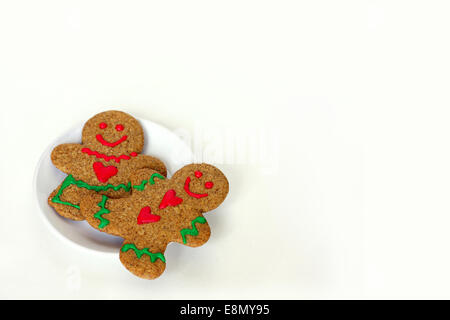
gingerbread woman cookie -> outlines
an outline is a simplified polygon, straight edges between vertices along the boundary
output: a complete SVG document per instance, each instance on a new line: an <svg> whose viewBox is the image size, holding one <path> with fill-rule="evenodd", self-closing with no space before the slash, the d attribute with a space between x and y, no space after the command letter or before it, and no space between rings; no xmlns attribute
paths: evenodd
<svg viewBox="0 0 450 320"><path fill-rule="evenodd" d="M124 197L130 194L131 185L130 177L133 172L142 168L149 168L153 169L163 176L166 176L166 168L163 162L156 158L141 154L144 144L144 132L138 121L128 114L120 111L108 111L97 114L87 121L83 127L81 144L61 144L54 148L51 155L51 160L56 167L68 175L59 187L49 196L48 203L62 216L75 220L84 220L79 210L79 206L81 198L93 193L98 193L114 198Z"/></svg>
<svg viewBox="0 0 450 320"><path fill-rule="evenodd" d="M229 188L228 181L222 172L215 167L207 164L192 164L184 167L175 173L171 179L166 179L152 169L141 169L131 176L132 192L130 197L119 199L112 199L105 195L96 194L90 195L81 200L80 211L90 225L99 230L123 238L124 242L120 251L120 260L129 271L142 278L153 279L161 275L165 269L166 261L164 253L169 242L177 242L194 248L203 244L210 238L210 227L202 214L218 207L225 199Z"/></svg>

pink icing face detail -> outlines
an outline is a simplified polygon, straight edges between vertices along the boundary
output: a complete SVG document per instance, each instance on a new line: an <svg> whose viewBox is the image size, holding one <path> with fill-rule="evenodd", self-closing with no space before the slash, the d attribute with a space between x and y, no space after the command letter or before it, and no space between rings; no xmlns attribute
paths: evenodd
<svg viewBox="0 0 450 320"><path fill-rule="evenodd" d="M192 177L188 176L185 181L184 189L186 193L190 196L198 199L204 197L208 196L208 193L198 194L200 193L195 193L190 190L190 186L191 178ZM210 189L213 188L214 184L212 181L209 181L205 182L204 186L206 189ZM200 178L204 175L203 174L201 171L195 171L194 173L195 177Z"/></svg>
<svg viewBox="0 0 450 320"><path fill-rule="evenodd" d="M144 133L142 127L136 119L126 113L119 111L112 110L110 111L102 112L89 119L84 125L82 133L82 143L86 147L94 151L110 156L114 155L117 156L123 154L129 155L133 152L137 154L141 152L144 144Z"/></svg>
<svg viewBox="0 0 450 320"><path fill-rule="evenodd" d="M203 174L203 173L199 171L195 171L194 175L198 178L201 178Z"/></svg>
<svg viewBox="0 0 450 320"><path fill-rule="evenodd" d="M99 143L100 142L103 145L109 147L114 147L120 144L126 140L127 140L128 137L126 136L122 136L119 140L112 142L106 141L101 134L97 134L95 137ZM109 126L104 122L100 122L98 126L102 130L107 128ZM124 128L123 125L119 124L117 125L116 126L116 130L119 131L123 131Z"/></svg>
<svg viewBox="0 0 450 320"><path fill-rule="evenodd" d="M114 147L125 141L128 137L125 135L121 137L121 138L116 141L112 142L106 141L101 134L97 134L96 137L97 141L101 143L102 145L110 147Z"/></svg>
<svg viewBox="0 0 450 320"><path fill-rule="evenodd" d="M206 189L210 189L214 186L213 182L209 181L205 183L205 187Z"/></svg>
<svg viewBox="0 0 450 320"><path fill-rule="evenodd" d="M103 145L106 146L110 147L114 147L127 140L127 135L122 136L121 138L113 142L106 141L101 134L97 134L96 137L97 141ZM117 124L114 128L118 131L122 131L124 130L124 126L121 124ZM99 125L99 128L102 129L106 129L108 126L105 122L101 122Z"/></svg>

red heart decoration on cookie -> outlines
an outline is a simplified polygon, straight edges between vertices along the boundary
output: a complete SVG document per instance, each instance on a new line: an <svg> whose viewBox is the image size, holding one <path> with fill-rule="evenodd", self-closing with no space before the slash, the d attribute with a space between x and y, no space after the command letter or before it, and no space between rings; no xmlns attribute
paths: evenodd
<svg viewBox="0 0 450 320"><path fill-rule="evenodd" d="M142 224L151 223L159 221L161 217L157 215L151 214L151 208L148 206L146 206L141 209L139 214L137 218L137 222L138 224Z"/></svg>
<svg viewBox="0 0 450 320"><path fill-rule="evenodd" d="M183 199L176 196L176 194L175 190L171 189L166 192L159 206L159 209L163 209L167 207L168 206L176 206L182 203Z"/></svg>
<svg viewBox="0 0 450 320"><path fill-rule="evenodd" d="M116 167L112 166L104 166L103 163L99 162L94 162L93 167L94 171L99 181L105 183L113 176L117 175L118 170Z"/></svg>

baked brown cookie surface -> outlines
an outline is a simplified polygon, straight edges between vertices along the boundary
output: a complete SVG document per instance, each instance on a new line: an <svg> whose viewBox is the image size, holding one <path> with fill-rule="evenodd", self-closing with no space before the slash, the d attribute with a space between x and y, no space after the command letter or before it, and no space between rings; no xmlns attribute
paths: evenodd
<svg viewBox="0 0 450 320"><path fill-rule="evenodd" d="M79 206L81 198L90 194L98 193L113 198L123 197L130 194L131 186L130 177L133 172L142 168L151 168L166 177L167 172L164 163L158 159L147 155L141 155L144 144L144 132L138 121L129 114L119 111L108 111L97 114L87 121L83 127L81 144L61 144L54 148L51 154L51 160L56 167L69 175L49 197L48 202L61 216L75 220L84 220L79 210Z"/></svg>
<svg viewBox="0 0 450 320"><path fill-rule="evenodd" d="M106 195L94 194L85 197L81 200L80 212L91 226L106 233L118 236L124 239L123 245L120 251L120 260L127 269L135 275L143 278L152 279L159 277L165 269L166 261L164 253L169 242L177 242L194 248L203 244L210 238L210 227L202 214L218 207L226 198L229 188L228 182L224 174L216 167L206 164L192 164L184 167L175 173L171 179L166 179L159 173L150 169L140 169L131 176L132 193L130 197L118 199L112 199Z"/></svg>

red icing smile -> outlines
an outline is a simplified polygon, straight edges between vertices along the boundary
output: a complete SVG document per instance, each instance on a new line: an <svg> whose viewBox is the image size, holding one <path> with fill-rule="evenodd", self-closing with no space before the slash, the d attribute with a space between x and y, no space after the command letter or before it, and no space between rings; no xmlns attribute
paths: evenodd
<svg viewBox="0 0 450 320"><path fill-rule="evenodd" d="M103 138L101 134L97 134L96 137L96 138L102 145L110 147L114 147L118 145L127 139L127 136L125 135L123 136L118 140L112 143L107 141Z"/></svg>
<svg viewBox="0 0 450 320"><path fill-rule="evenodd" d="M195 198L200 198L208 196L208 194L207 193L201 194L195 193L191 191L190 191L189 187L191 180L192 179L188 176L186 179L184 187L184 189L188 195L189 195Z"/></svg>

